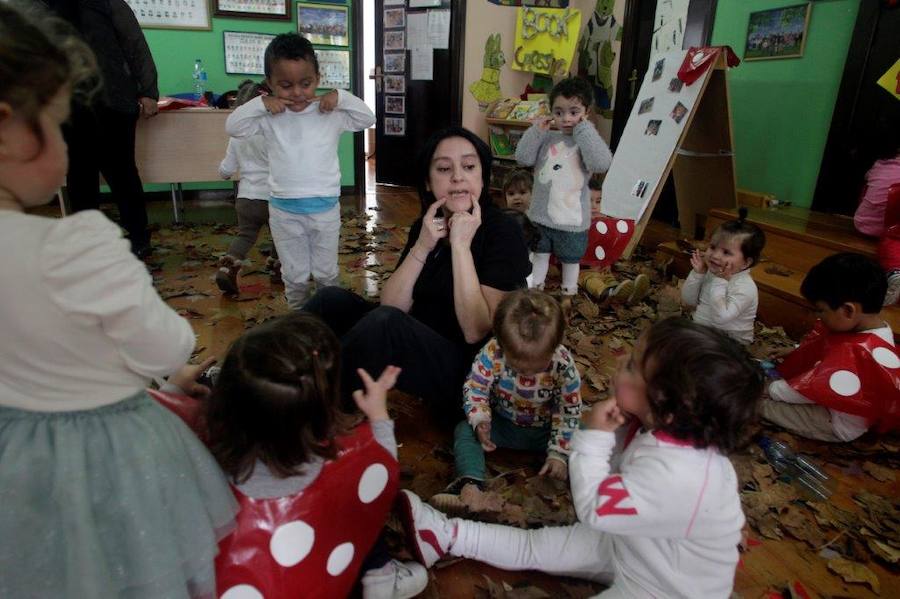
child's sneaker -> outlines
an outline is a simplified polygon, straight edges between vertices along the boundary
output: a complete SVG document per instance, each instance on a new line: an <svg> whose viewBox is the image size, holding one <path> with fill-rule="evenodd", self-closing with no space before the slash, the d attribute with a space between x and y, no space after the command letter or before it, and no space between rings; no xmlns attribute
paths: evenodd
<svg viewBox="0 0 900 599"><path fill-rule="evenodd" d="M281 273L281 262L276 257L268 256L266 262L270 277L270 282L273 284L283 284L283 281Z"/></svg>
<svg viewBox="0 0 900 599"><path fill-rule="evenodd" d="M427 568L431 566L446 555L455 538L455 527L445 515L426 504L415 494L407 490L401 490L398 496L400 511L400 516L403 522L408 545L414 556L419 562Z"/></svg>
<svg viewBox="0 0 900 599"><path fill-rule="evenodd" d="M627 301L629 305L640 303L647 295L650 289L650 278L645 274L639 274L633 281L633 290Z"/></svg>
<svg viewBox="0 0 900 599"><path fill-rule="evenodd" d="M393 558L388 564L382 568L367 571L361 580L363 599L405 599L414 597L424 591L428 584L428 576L426 568L413 561L402 562Z"/></svg>
<svg viewBox="0 0 900 599"><path fill-rule="evenodd" d="M428 501L432 506L446 514L453 515L462 515L468 512L468 506L462 501L460 496L464 488L470 485L476 486L479 490L483 490L483 481L478 480L470 477L462 477L451 483L443 492L433 495Z"/></svg>
<svg viewBox="0 0 900 599"><path fill-rule="evenodd" d="M226 254L219 259L219 269L216 274L215 278L217 285L222 292L227 294L236 295L240 292L237 281L237 276L242 264L241 260L233 256Z"/></svg>
<svg viewBox="0 0 900 599"><path fill-rule="evenodd" d="M887 281L888 279L888 285L887 290L883 304L885 306L891 306L896 304L900 298L900 270L895 270L888 274Z"/></svg>

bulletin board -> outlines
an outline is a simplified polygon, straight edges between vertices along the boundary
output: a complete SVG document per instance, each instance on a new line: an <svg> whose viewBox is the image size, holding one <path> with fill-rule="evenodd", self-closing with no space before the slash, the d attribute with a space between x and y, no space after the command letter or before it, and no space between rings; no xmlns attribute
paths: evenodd
<svg viewBox="0 0 900 599"><path fill-rule="evenodd" d="M211 22L209 0L125 0L134 13L141 27L146 28L209 30L212 28Z"/></svg>
<svg viewBox="0 0 900 599"><path fill-rule="evenodd" d="M640 239L669 173L674 173L679 219L683 234L693 238L699 221L713 207L736 207L733 149L724 53L720 55L716 63L690 85L681 82L676 75L688 51L676 50L652 56L643 82L603 185L601 212L611 217L635 221L635 232L622 256L628 257Z"/></svg>

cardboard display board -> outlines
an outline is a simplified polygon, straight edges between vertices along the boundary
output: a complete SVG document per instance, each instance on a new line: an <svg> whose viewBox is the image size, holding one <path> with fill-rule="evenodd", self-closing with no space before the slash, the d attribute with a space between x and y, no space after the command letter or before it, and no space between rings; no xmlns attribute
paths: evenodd
<svg viewBox="0 0 900 599"><path fill-rule="evenodd" d="M677 50L651 57L648 70L603 185L602 212L611 217L635 221L634 234L622 256L629 257L641 236L669 173L674 168L675 185L682 231L690 237L694 236L698 215L704 216L710 207L736 207L733 154L724 56L720 55L716 63L691 85L683 84L676 75L688 51Z"/></svg>

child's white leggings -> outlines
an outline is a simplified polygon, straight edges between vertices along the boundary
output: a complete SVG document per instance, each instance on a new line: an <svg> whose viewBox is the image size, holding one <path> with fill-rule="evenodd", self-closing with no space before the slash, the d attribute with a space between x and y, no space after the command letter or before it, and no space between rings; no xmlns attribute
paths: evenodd
<svg viewBox="0 0 900 599"><path fill-rule="evenodd" d="M319 288L339 284L338 251L340 231L340 208L339 204L325 212L310 214L297 214L270 207L269 216L269 226L282 266L282 278L284 282L286 299L291 309L300 309L308 298L310 289L309 280L311 274Z"/></svg>
<svg viewBox="0 0 900 599"><path fill-rule="evenodd" d="M526 530L513 527L453 519L452 523L457 525L457 536L450 549L451 555L473 559L507 570L537 570L551 574L568 576L610 584L614 574L614 558L611 536L595 531L580 523L568 526ZM603 599L621 596L612 588L602 594Z"/></svg>

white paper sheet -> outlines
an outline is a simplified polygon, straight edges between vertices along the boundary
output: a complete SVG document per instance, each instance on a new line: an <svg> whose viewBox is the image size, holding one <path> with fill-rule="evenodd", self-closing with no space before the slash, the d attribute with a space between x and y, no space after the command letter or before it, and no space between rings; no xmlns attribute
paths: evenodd
<svg viewBox="0 0 900 599"><path fill-rule="evenodd" d="M407 26L406 45L408 49L412 49L430 47L428 39L428 28L427 15L424 11L417 13L407 13Z"/></svg>
<svg viewBox="0 0 900 599"><path fill-rule="evenodd" d="M451 13L451 10L429 10L427 13L428 38L431 46L436 49L449 49L449 40Z"/></svg>
<svg viewBox="0 0 900 599"><path fill-rule="evenodd" d="M413 48L411 52L412 62L410 73L410 80L433 80L433 51L431 47L425 48Z"/></svg>

